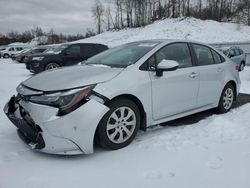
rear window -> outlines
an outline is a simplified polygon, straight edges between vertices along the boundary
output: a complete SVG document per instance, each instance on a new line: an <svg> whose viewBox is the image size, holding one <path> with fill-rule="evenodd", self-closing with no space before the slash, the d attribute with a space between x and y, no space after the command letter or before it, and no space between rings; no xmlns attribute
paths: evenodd
<svg viewBox="0 0 250 188"><path fill-rule="evenodd" d="M192 44L195 52L196 58L197 56L198 65L201 66L214 64L214 58L211 52L210 48L209 48L205 46L196 44Z"/></svg>
<svg viewBox="0 0 250 188"><path fill-rule="evenodd" d="M96 51L101 52L108 49L108 47L104 45L94 45L94 47L98 50Z"/></svg>
<svg viewBox="0 0 250 188"><path fill-rule="evenodd" d="M97 54L97 50L92 46L90 45L84 45L83 44L82 49L83 56L88 57L90 57L96 54Z"/></svg>

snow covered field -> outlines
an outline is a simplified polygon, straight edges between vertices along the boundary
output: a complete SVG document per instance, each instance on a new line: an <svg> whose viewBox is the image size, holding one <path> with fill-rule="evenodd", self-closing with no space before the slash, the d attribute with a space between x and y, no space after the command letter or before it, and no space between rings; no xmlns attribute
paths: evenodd
<svg viewBox="0 0 250 188"><path fill-rule="evenodd" d="M157 127L150 129L145 133L140 133L131 145L123 149L115 151L106 151L96 147L94 155L68 156L60 156L48 155L32 151L23 144L16 134L15 128L10 122L4 114L2 110L5 103L15 92L16 86L23 80L32 75L25 69L24 65L15 63L10 60L0 59L0 188L33 188L104 187L138 187L155 187L159 188L164 187L179 188L183 187L194 188L250 188L250 182L250 103L233 110L227 114L219 115L213 115L193 124L175 126ZM242 88L241 92L250 93L250 67L246 67L245 71L241 73L242 84Z"/></svg>

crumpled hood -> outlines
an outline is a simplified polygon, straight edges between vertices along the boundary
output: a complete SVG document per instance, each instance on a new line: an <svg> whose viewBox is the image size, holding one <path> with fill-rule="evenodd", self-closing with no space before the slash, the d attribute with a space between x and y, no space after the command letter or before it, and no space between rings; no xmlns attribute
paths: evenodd
<svg viewBox="0 0 250 188"><path fill-rule="evenodd" d="M22 85L26 86L32 89L43 91L54 91L71 89L98 83L105 82L113 78L120 73L123 69L121 68L113 68L95 65L91 66L87 65L78 65L70 67L62 68L61 68L54 70L49 70L36 75L22 82Z"/></svg>

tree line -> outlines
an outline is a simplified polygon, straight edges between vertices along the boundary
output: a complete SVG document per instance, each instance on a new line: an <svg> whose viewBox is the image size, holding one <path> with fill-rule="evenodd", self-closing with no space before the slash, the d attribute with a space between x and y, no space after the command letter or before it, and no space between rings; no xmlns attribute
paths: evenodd
<svg viewBox="0 0 250 188"><path fill-rule="evenodd" d="M157 20L160 20L166 18L189 17L193 17L205 20L205 19L209 19L219 21L229 21L235 17L242 19L244 18L246 24L250 25L250 0L206 0L208 1L200 0L106 0L105 2L98 0L96 0L92 8L92 14L97 24L97 33L100 33L104 30L121 29L125 28L140 27L147 25ZM242 21L238 19L239 22Z"/></svg>
<svg viewBox="0 0 250 188"><path fill-rule="evenodd" d="M52 28L49 32L42 31L44 30L40 27L38 26L23 32L12 31L5 34L1 34L0 32L0 45L5 45L16 42L21 42L25 43L30 42L35 39L38 43L39 44L54 44L66 42L69 42L86 38L90 37L95 35L95 32L90 29L87 29L87 32L84 34L68 34L68 35L60 33L56 33Z"/></svg>

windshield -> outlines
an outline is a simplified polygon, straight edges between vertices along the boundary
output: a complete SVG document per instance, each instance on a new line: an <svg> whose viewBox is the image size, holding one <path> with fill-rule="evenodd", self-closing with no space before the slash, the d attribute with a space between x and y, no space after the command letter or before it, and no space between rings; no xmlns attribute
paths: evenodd
<svg viewBox="0 0 250 188"><path fill-rule="evenodd" d="M136 62L147 53L151 50L157 45L160 43L156 42L134 42L110 49L103 52L87 60L86 64L89 65L94 64L105 65L113 67L127 67L127 66L135 63Z"/></svg>

